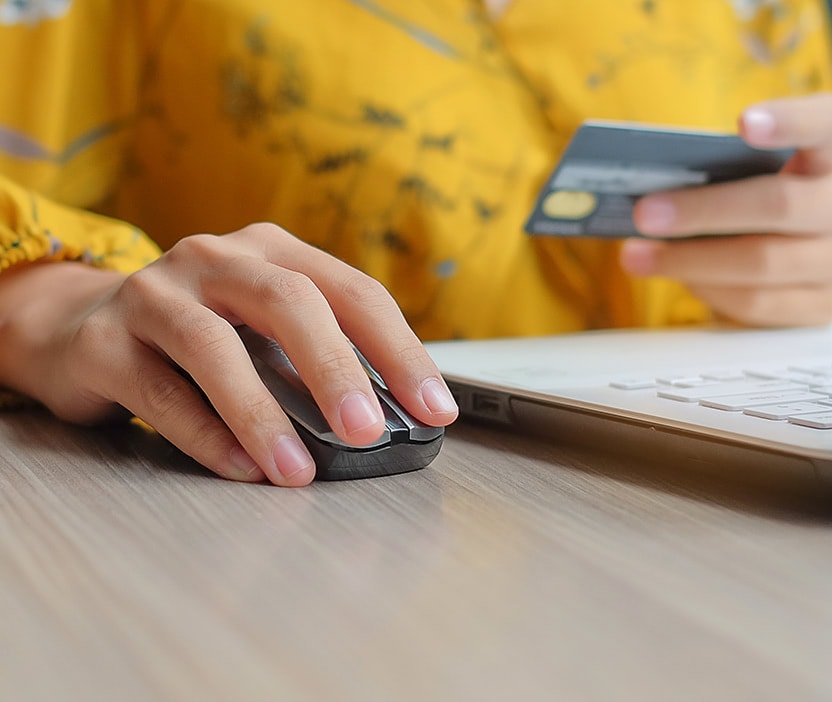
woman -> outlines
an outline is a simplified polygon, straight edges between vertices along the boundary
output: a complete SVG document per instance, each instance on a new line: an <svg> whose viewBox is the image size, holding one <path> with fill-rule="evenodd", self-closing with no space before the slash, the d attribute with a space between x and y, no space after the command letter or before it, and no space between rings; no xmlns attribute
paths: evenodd
<svg viewBox="0 0 832 702"><path fill-rule="evenodd" d="M380 411L346 338L355 341L414 415L433 426L452 422L457 408L418 339L563 332L601 326L681 324L722 316L750 324L816 324L832 320L832 96L832 69L824 4L818 0L653 0L561 2L550 0L317 0L196 0L127 2L107 0L6 1L0 8L0 62L7 77L0 98L0 324L0 384L34 398L70 422L102 422L127 408L214 472L233 479L302 486L314 477L314 464L278 406L258 380L231 326L244 322L281 341L338 435L356 445L374 440L384 427ZM610 242L529 237L521 229L535 196L572 132L588 116L732 130L740 113L740 132L753 146L799 148L782 175L643 198L634 215L642 233L678 240ZM702 232L745 236L683 239ZM213 410L180 370L184 369L210 400Z"/></svg>

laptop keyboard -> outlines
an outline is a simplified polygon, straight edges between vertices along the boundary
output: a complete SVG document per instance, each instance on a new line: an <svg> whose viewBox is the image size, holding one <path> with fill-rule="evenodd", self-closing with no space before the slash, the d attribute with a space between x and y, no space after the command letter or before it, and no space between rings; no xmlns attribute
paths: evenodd
<svg viewBox="0 0 832 702"><path fill-rule="evenodd" d="M741 370L732 369L648 378L624 378L611 382L610 386L624 392L654 388L658 398L673 402L694 403L717 411L738 412L767 421L785 422L818 430L832 430L832 364L812 363L778 368L757 368Z"/></svg>

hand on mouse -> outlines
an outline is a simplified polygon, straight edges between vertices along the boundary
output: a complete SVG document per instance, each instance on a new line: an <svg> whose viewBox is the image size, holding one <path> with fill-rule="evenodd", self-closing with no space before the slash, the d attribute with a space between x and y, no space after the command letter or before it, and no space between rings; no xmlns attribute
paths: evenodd
<svg viewBox="0 0 832 702"><path fill-rule="evenodd" d="M646 236L679 237L678 241L627 240L622 251L622 266L633 274L667 276L681 281L718 314L748 325L769 326L819 325L832 321L832 94L817 94L807 97L778 100L756 105L743 112L739 131L748 144L760 148L797 147L797 151L781 173L738 181L647 196L638 201L634 214L636 225ZM683 237L703 233L744 235L687 239Z"/></svg>
<svg viewBox="0 0 832 702"><path fill-rule="evenodd" d="M385 424L374 392L347 338L360 348L410 413L430 426L448 425L457 416L456 406L438 371L389 294L379 283L331 256L304 243L272 224L255 224L227 236L199 235L185 238L154 263L129 276L73 263L44 263L19 266L0 275L0 383L34 397L60 417L78 423L98 423L128 411L146 421L179 448L219 475L248 482L266 479L283 486L302 486L314 479L314 462L281 409L261 382L233 326L244 323L281 343L337 435L354 446L369 443L381 435Z"/></svg>

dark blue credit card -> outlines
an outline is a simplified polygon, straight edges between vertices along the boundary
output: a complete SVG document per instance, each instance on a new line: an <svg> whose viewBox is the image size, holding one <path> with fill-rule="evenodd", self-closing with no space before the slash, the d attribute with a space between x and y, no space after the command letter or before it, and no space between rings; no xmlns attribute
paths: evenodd
<svg viewBox="0 0 832 702"><path fill-rule="evenodd" d="M538 196L534 210L524 226L528 234L573 237L596 237L613 238L638 236L633 220L633 206L640 196L653 192L705 185L778 172L793 153L793 149L761 150L751 147L736 134L663 128L633 123L590 121L583 123L570 142L559 163Z"/></svg>

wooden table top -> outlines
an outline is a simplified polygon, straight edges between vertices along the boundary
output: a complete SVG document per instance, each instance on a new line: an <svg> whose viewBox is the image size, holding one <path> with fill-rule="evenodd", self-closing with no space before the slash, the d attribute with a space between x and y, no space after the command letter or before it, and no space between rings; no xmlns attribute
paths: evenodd
<svg viewBox="0 0 832 702"><path fill-rule="evenodd" d="M69 427L40 412L0 414L0 700L361 700L777 700L831 700L832 685L832 497L807 486L754 485L601 455L470 424L451 427L441 455L429 469L396 477L341 483L320 483L298 490L226 482L211 476L152 434L133 426L98 431Z"/></svg>

